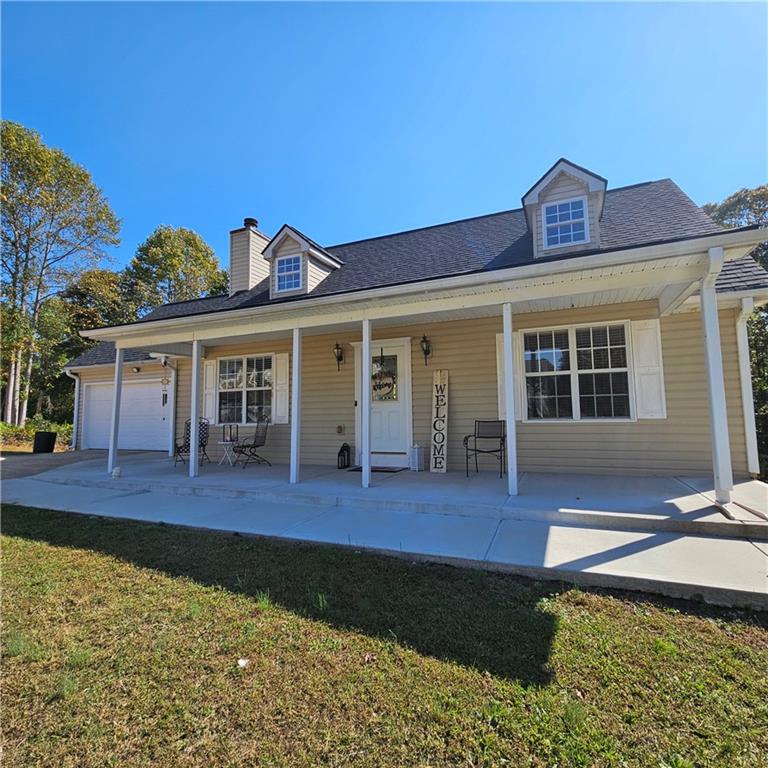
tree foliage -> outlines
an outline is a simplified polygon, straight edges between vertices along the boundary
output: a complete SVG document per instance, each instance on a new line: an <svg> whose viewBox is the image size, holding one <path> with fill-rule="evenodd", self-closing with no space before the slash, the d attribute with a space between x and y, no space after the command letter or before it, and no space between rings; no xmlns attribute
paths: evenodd
<svg viewBox="0 0 768 768"><path fill-rule="evenodd" d="M1 232L0 297L3 308L4 333L2 350L5 391L5 420L19 425L25 422L35 356L46 340L41 335L42 308L78 273L102 260L105 246L117 244L120 224L101 190L93 181L88 171L75 163L61 150L46 146L38 133L13 122L2 121L1 198L3 211Z"/></svg>
<svg viewBox="0 0 768 768"><path fill-rule="evenodd" d="M165 303L183 301L226 292L228 287L228 275L220 267L211 247L195 232L187 228L162 225L157 228L138 248L135 255L125 271L123 289L127 300L132 302L138 314L143 315L152 309Z"/></svg>
<svg viewBox="0 0 768 768"><path fill-rule="evenodd" d="M752 374L759 447L762 459L763 473L768 452L768 309L764 306L755 311L749 321L748 325L750 340ZM757 224L768 228L768 184L752 189L741 189L728 197L720 203L710 203L703 207L713 220L725 227L736 227ZM764 242L753 250L751 255L768 271L768 242Z"/></svg>

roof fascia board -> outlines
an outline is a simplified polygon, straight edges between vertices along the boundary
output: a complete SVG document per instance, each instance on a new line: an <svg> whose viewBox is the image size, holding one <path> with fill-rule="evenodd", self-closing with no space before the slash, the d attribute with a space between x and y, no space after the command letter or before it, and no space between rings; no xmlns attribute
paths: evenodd
<svg viewBox="0 0 768 768"><path fill-rule="evenodd" d="M754 246L768 239L767 229L752 229L728 230L708 236L658 245L654 245L539 263L467 275L461 275L409 284L402 284L353 292L308 298L300 301L231 310L221 313L213 312L127 325L101 328L81 331L81 335L90 338L110 340L120 336L144 332L150 326L154 329L195 326L225 317L233 320L244 316L250 318L267 318L276 314L287 313L296 318L304 311L316 310L318 306L332 306L344 303L357 303L379 298L398 297L411 293L424 294L433 291L523 280L530 278L633 263L706 252L711 247L720 245L726 248L726 261L741 257Z"/></svg>

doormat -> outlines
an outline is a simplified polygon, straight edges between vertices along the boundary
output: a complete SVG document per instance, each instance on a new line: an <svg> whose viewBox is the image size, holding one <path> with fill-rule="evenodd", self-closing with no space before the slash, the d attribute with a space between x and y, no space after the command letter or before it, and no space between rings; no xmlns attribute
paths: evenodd
<svg viewBox="0 0 768 768"><path fill-rule="evenodd" d="M395 467L379 466L377 467L372 467L371 471L375 473L397 473L403 471L407 469L406 467ZM349 469L348 471L353 472L362 472L362 466L356 466Z"/></svg>

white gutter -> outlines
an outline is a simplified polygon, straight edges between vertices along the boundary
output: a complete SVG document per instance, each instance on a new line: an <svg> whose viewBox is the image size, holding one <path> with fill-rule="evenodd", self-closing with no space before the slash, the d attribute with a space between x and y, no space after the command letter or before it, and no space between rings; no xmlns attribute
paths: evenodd
<svg viewBox="0 0 768 768"><path fill-rule="evenodd" d="M747 456L748 473L756 476L760 474L755 418L748 335L747 328L747 321L754 310L754 301L750 298L744 298L741 302L741 310L737 318L736 328L739 371Z"/></svg>
<svg viewBox="0 0 768 768"><path fill-rule="evenodd" d="M83 337L110 340L150 328L155 330L193 326L214 318L233 320L243 316L263 318L280 313L295 313L305 309L310 310L318 306L332 306L340 303L361 302L374 299L404 296L410 294L424 294L435 291L491 285L565 273L677 257L699 253L704 254L712 247L728 247L726 261L741 257L752 247L768 239L768 232L764 229L725 231L713 236L592 255L485 272L454 276L409 284L404 284L304 299L298 302L290 302L217 312L202 313L190 316L162 319L155 321L81 331Z"/></svg>
<svg viewBox="0 0 768 768"><path fill-rule="evenodd" d="M70 447L75 450L77 446L79 416L80 385L81 385L80 377L78 373L72 373L70 369L65 368L64 373L69 377L75 381L74 402L73 429Z"/></svg>

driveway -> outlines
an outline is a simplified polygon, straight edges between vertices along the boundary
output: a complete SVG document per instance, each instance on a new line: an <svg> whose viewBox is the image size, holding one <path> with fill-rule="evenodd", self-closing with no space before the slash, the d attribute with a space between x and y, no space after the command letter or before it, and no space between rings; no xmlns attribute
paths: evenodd
<svg viewBox="0 0 768 768"><path fill-rule="evenodd" d="M0 477L4 480L8 480L33 476L52 469L83 461L102 458L106 460L107 452L103 450L69 451L54 453L13 453L11 448L11 452L0 455Z"/></svg>

